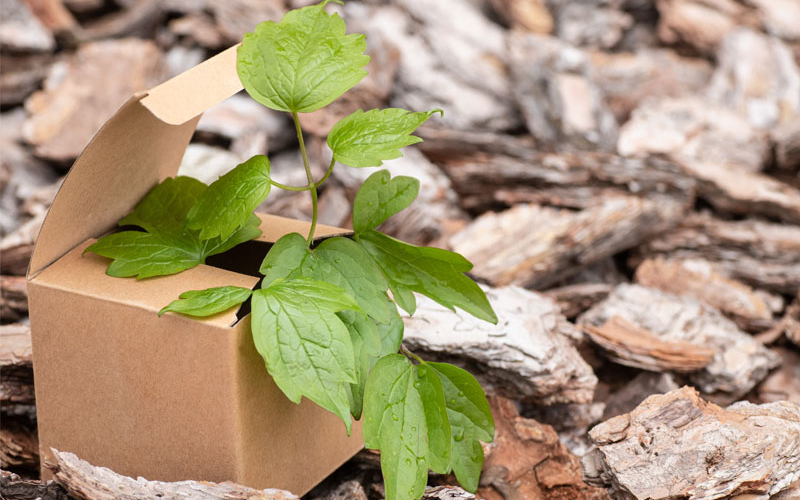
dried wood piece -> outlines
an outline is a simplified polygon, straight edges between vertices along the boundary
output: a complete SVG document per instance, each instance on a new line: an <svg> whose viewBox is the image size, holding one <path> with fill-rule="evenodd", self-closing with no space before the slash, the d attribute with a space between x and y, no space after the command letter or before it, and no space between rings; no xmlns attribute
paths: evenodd
<svg viewBox="0 0 800 500"><path fill-rule="evenodd" d="M54 463L46 465L53 471L55 481L63 487L72 496L85 500L129 500L161 498L188 498L199 500L289 500L299 498L284 490L271 489L257 490L230 482L217 483L194 481L166 482L152 481L142 478L135 479L120 475L107 468L94 466L71 453L52 450Z"/></svg>
<svg viewBox="0 0 800 500"><path fill-rule="evenodd" d="M632 112L631 119L621 127L616 149L621 155L645 157L652 154L665 154L684 165L692 167L691 174L697 176L705 165L718 165L721 171L728 172L737 166L739 170L754 172L762 170L770 156L769 140L766 134L756 129L743 117L724 106L698 96L688 96L646 100ZM742 147L731 148L729 144L737 144Z"/></svg>
<svg viewBox="0 0 800 500"><path fill-rule="evenodd" d="M7 469L34 471L38 473L39 465L39 446L36 426L26 418L17 418L3 414L3 425L0 429L0 468Z"/></svg>
<svg viewBox="0 0 800 500"><path fill-rule="evenodd" d="M685 387L662 395L651 396L630 413L616 417L597 426L590 431L590 437L598 450L583 458L584 475L590 483L607 486L620 498L643 500L710 500L751 494L755 498L764 498L778 493L800 477L800 406L786 401L761 405L739 402L724 409L702 400L694 389Z"/></svg>
<svg viewBox="0 0 800 500"><path fill-rule="evenodd" d="M98 40L112 38L130 37L141 38L153 38L156 30L165 16L165 12L158 0L130 0L125 9L103 17L94 22L88 23L81 37L83 41Z"/></svg>
<svg viewBox="0 0 800 500"><path fill-rule="evenodd" d="M613 288L613 285L602 283L579 283L550 289L542 294L548 297L555 301L563 315L569 319L573 319L597 303L606 298Z"/></svg>
<svg viewBox="0 0 800 500"><path fill-rule="evenodd" d="M702 369L710 364L715 354L715 350L704 346L682 341L665 341L645 329L640 328L619 316L614 316L599 327L584 324L584 329L592 341L603 349L609 358L624 365L651 371L659 371L690 372Z"/></svg>
<svg viewBox="0 0 800 500"><path fill-rule="evenodd" d="M592 263L637 245L650 236L677 224L686 208L684 204L669 197L640 198L635 196L616 195L597 200L600 204L577 212L534 205L519 205L500 213L485 213L449 239L449 246L475 264L472 275L497 286L512 284L538 289L545 289L573 275Z"/></svg>
<svg viewBox="0 0 800 500"><path fill-rule="evenodd" d="M773 224L756 220L724 221L705 214L691 214L676 228L648 241L638 248L631 263L636 266L642 259L661 255L671 260L698 259L710 262L717 272L727 277L739 280L751 286L785 294L795 294L800 287L800 227L786 224Z"/></svg>
<svg viewBox="0 0 800 500"><path fill-rule="evenodd" d="M77 41L81 31L81 27L71 13L64 5L61 0L25 0L32 10L34 14L51 33L68 45L74 45Z"/></svg>
<svg viewBox="0 0 800 500"><path fill-rule="evenodd" d="M77 156L99 128L134 92L146 89L160 82L164 75L164 66L160 50L152 41L134 39L123 39L82 44L75 54L52 66L42 91L34 93L26 102L26 109L32 115L23 130L24 138L33 145L37 155L54 161L69 162ZM106 82L91 92L86 91L99 81ZM108 74L117 75L112 79L107 79Z"/></svg>
<svg viewBox="0 0 800 500"><path fill-rule="evenodd" d="M56 48L55 40L52 34L34 14L26 1L22 0L4 0L0 5L0 47L3 51L36 52L49 52Z"/></svg>
<svg viewBox="0 0 800 500"><path fill-rule="evenodd" d="M0 470L0 491L4 495L3 499L14 500L28 500L32 499L43 500L73 500L62 487L53 481L47 481L45 484L40 481L22 479L16 474L4 470Z"/></svg>
<svg viewBox="0 0 800 500"><path fill-rule="evenodd" d="M765 331L774 324L773 311L763 293L757 293L751 288L738 281L724 277L715 271L713 265L706 261L696 260L669 261L662 258L644 260L637 268L635 275L636 282L646 287L658 289L669 293L693 297L715 307L735 321L740 328L753 332Z"/></svg>
<svg viewBox="0 0 800 500"><path fill-rule="evenodd" d="M735 0L656 0L656 4L659 14L658 36L664 43L689 46L701 54L709 56L715 55L718 48L726 36L740 25L757 27L758 22L749 9Z"/></svg>
<svg viewBox="0 0 800 500"><path fill-rule="evenodd" d="M748 29L738 29L726 37L719 50L717 67L708 89L707 95L746 116L751 124L760 128L769 128L786 121L800 112L800 69L795 62L789 47L780 40Z"/></svg>
<svg viewBox="0 0 800 500"><path fill-rule="evenodd" d="M415 133L425 141L415 146L433 161L439 164L454 160L463 161L480 153L504 155L519 158L525 158L536 152L536 142L530 135L512 135L487 131L464 131L446 128L446 123L439 122L434 125L423 124Z"/></svg>
<svg viewBox="0 0 800 500"><path fill-rule="evenodd" d="M490 400L496 428L495 441L485 446L486 456L478 495L487 500L519 499L542 500L559 500L568 498L572 500L611 500L606 490L587 485L582 479L579 460L567 450L552 427L520 416L513 401L493 396Z"/></svg>
<svg viewBox="0 0 800 500"><path fill-rule="evenodd" d="M405 344L413 351L423 352L426 357L452 362L467 367L491 391L517 399L545 404L562 403L591 403L597 379L591 369L571 344L569 338L580 338L580 333L559 313L556 305L550 299L516 286L486 290L487 295L499 318L498 324L494 325L477 319L459 310L455 313L422 296L417 296L418 307L413 317L406 317Z"/></svg>
<svg viewBox="0 0 800 500"><path fill-rule="evenodd" d="M594 79L603 92L610 108L620 123L627 121L632 111L640 105L646 98L675 97L701 93L705 90L712 75L712 65L705 59L682 57L671 50L655 48L642 48L635 52L617 53L596 51L591 54Z"/></svg>
<svg viewBox="0 0 800 500"><path fill-rule="evenodd" d="M321 496L315 496L313 500L368 500L368 497L362 485L359 481L353 479L340 484L339 486L326 494Z"/></svg>
<svg viewBox="0 0 800 500"><path fill-rule="evenodd" d="M544 153L524 144L515 144L507 148L511 154L495 154L476 152L466 148L464 152L444 151L437 158L451 179L463 206L469 210L481 212L504 205L526 202L573 208L584 208L603 204L603 197L625 194L645 193L652 198L664 197L690 206L694 201L694 182L676 163L656 157L649 157L645 159L629 158L602 152Z"/></svg>
<svg viewBox="0 0 800 500"><path fill-rule="evenodd" d="M625 32L632 26L634 21L632 16L620 8L622 2L611 0L600 1L592 0L561 2L556 8L556 30L558 38L563 40L575 46L601 50L609 50L620 42Z"/></svg>
<svg viewBox="0 0 800 500"><path fill-rule="evenodd" d="M434 487L427 487L423 495L420 500L475 500L476 496L459 487L451 486L438 486Z"/></svg>
<svg viewBox="0 0 800 500"><path fill-rule="evenodd" d="M520 107L528 129L535 138L553 148L562 148L566 145L579 149L591 149L612 150L616 141L618 131L616 120L606 105L600 90L591 78L589 58L581 51L555 38L513 31L508 40L509 61L512 86L511 90Z"/></svg>
<svg viewBox="0 0 800 500"><path fill-rule="evenodd" d="M23 318L28 316L27 282L24 276L0 276L0 317L3 323L9 323L18 321Z"/></svg>
<svg viewBox="0 0 800 500"><path fill-rule="evenodd" d="M680 386L672 375L668 373L641 372L618 390L612 393L603 400L607 403L602 417L603 421L631 411L635 408L648 397L654 394L662 394L679 388Z"/></svg>
<svg viewBox="0 0 800 500"><path fill-rule="evenodd" d="M774 351L781 357L782 362L780 367L772 372L767 378L756 387L755 391L758 401L767 403L785 400L800 405L800 355L796 350L787 348L777 347Z"/></svg>
<svg viewBox="0 0 800 500"><path fill-rule="evenodd" d="M554 21L544 0L489 0L489 4L504 23L508 25L513 29L525 30L533 33L542 34L549 34L553 31L554 25Z"/></svg>
<svg viewBox="0 0 800 500"><path fill-rule="evenodd" d="M349 29L366 34L372 44L397 47L400 55L400 63L390 102L393 106L417 110L440 108L447 110L449 125L460 130L511 130L521 125L519 114L511 98L504 65L504 31L480 13L475 5L467 0L460 0L444 3L433 0L418 0L391 6L373 6L350 2L344 7Z"/></svg>
<svg viewBox="0 0 800 500"><path fill-rule="evenodd" d="M410 206L391 218L381 226L381 230L397 238L416 244L426 244L448 235L447 231L458 221L466 221L469 217L458 207L458 198L452 188L450 179L442 171L417 150L411 148L404 151L404 156L384 163L380 169L387 169L393 175L408 175L420 180L420 189L418 197ZM379 168L349 168L351 169L336 169L333 174L350 192L354 199L356 192L366 178Z"/></svg>
<svg viewBox="0 0 800 500"><path fill-rule="evenodd" d="M703 347L714 352L712 362L700 371L689 373L689 379L704 393L715 394L721 398L736 398L744 394L767 376L769 370L779 365L779 358L747 334L738 329L735 324L715 309L693 298L677 296L637 285L621 284L607 298L579 317L578 323L583 326L600 327L614 317L618 316L656 336L664 342L684 342Z"/></svg>
<svg viewBox="0 0 800 500"><path fill-rule="evenodd" d="M797 117L777 127L771 134L774 146L776 167L781 170L792 172L800 171L800 117Z"/></svg>
<svg viewBox="0 0 800 500"><path fill-rule="evenodd" d="M28 96L38 89L47 74L48 68L54 59L51 55L45 54L10 55L3 53L0 57L0 64L4 68L0 78L0 104L4 107L14 106L23 103Z"/></svg>
<svg viewBox="0 0 800 500"><path fill-rule="evenodd" d="M0 401L4 404L31 404L35 401L34 394L30 326L18 324L0 326Z"/></svg>

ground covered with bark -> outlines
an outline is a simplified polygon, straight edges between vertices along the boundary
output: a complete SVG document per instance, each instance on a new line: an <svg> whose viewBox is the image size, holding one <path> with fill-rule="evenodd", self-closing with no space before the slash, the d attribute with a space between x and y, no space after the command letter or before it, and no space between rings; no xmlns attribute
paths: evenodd
<svg viewBox="0 0 800 500"><path fill-rule="evenodd" d="M430 359L454 362L474 372L489 394L497 429L495 441L485 446L486 461L477 497L493 500L630 499L641 500L800 499L800 2L787 0L352 0L338 7L350 30L368 34L371 74L334 106L302 117L317 177L327 164L325 136L335 121L358 108L397 106L415 110L442 108L446 114L419 130L425 141L385 166L394 175L413 175L422 182L418 201L382 227L394 237L455 250L476 264L470 275L482 284L501 322L492 326L420 298L416 316L406 319L406 346ZM123 477L64 451L56 454L55 482L40 483L25 271L38 230L65 173L95 132L128 97L182 72L236 42L260 20L279 19L285 10L310 3L300 0L3 0L0 10L0 388L0 495L4 498L85 499L175 497L191 492L194 498L294 498L290 492L255 491L236 484L164 483ZM275 180L298 185L306 179L290 122L241 93L205 113L179 171L208 182L254 154L269 153ZM364 450L304 498L311 500L383 498L378 455ZM321 223L348 227L354 191L373 169L337 169L320 193ZM302 193L275 192L258 210L303 219L310 213L310 198ZM430 475L427 499L472 498L448 476Z"/></svg>

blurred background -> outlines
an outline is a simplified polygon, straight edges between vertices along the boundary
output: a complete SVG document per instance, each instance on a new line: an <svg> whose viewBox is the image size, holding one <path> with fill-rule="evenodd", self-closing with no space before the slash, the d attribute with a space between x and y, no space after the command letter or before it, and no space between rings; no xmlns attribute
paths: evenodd
<svg viewBox="0 0 800 500"><path fill-rule="evenodd" d="M553 299L569 322L603 324L594 308L615 297L624 303L656 304L665 292L697 300L734 324L735 341L700 333L690 341L719 350L748 338L753 347L734 371L694 383L708 399L726 404L744 398L757 402L800 399L800 105L800 0L348 0L344 6L329 5L343 16L350 32L367 33L370 75L330 107L301 117L318 178L329 162L325 136L335 121L357 109L396 106L418 111L441 108L445 116L430 119L418 133L425 141L384 166L394 174L413 175L423 183L418 201L384 225L385 232L413 243L435 245L461 252L476 265L471 275L489 286L519 285ZM4 336L23 339L28 319L24 276L35 237L63 176L99 127L131 96L184 71L237 42L261 20L278 20L286 10L313 3L301 0L0 0L0 255ZM306 178L289 116L265 109L242 92L205 113L181 164L181 173L209 182L252 155L268 153L276 181L302 185ZM559 398L560 412L525 407L524 401L543 401L506 391L528 417L555 424L573 453L583 454L587 425L631 409L628 402L676 384L636 376L680 372L667 366L624 368L625 352L609 356L602 335L591 336L591 349L577 336L572 340L599 379L591 402ZM372 170L338 166L321 191L321 223L348 227L354 191ZM17 403L15 424L0 431L2 467L31 468L37 458L18 451L32 428L33 389L10 397L6 384L5 400ZM259 210L307 220L311 212L309 195L275 190ZM31 378L23 345L7 357L6 380ZM637 326L655 332L659 327L642 319ZM570 419L565 419L562 404L575 404ZM678 312L692 316L689 306L678 304Z"/></svg>

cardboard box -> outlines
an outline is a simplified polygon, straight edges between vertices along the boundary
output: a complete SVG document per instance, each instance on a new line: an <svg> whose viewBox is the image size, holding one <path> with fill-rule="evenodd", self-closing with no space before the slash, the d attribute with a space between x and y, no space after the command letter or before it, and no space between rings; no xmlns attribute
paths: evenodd
<svg viewBox="0 0 800 500"><path fill-rule="evenodd" d="M214 481L230 480L256 488L281 488L302 495L362 448L360 425L355 424L350 438L338 418L305 399L299 406L290 402L274 384L252 342L248 316L238 322L235 309L201 321L173 314L158 318L156 312L184 291L224 285L255 286L257 277L205 265L171 276L143 280L112 278L104 273L109 260L92 254L81 257L84 247L114 227L156 183L175 173L202 112L242 89L235 70L236 53L234 47L148 92L133 97L103 126L72 167L47 215L31 259L28 280L40 446L44 461L52 448L72 452L90 462L129 476L168 481L191 479ZM249 244L262 259L270 244L289 231L307 232L309 224L264 214L262 222L263 237ZM317 236L341 235L341 229L318 225Z"/></svg>

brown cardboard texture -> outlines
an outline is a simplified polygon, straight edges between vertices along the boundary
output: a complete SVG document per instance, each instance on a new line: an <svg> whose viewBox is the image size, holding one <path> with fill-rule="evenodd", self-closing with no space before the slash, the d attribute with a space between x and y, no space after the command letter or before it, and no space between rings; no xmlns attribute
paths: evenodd
<svg viewBox="0 0 800 500"><path fill-rule="evenodd" d="M242 89L236 75L234 47L142 95L134 96L100 130L72 167L46 218L31 260L28 279L40 447L44 463L53 447L129 476L168 481L184 480L233 481L257 488L281 488L302 495L362 448L360 424L356 423L350 438L338 418L305 399L299 406L289 401L274 384L252 342L248 315L239 321L234 309L200 321L171 313L159 318L156 312L184 291L226 285L254 287L258 278L205 264L172 276L141 280L114 278L104 274L109 261L93 254L80 255L93 239L107 232L159 181L175 173L201 113ZM271 242L290 232L307 233L308 223L262 214L263 237L249 244L263 257ZM323 237L346 232L338 228L318 226L316 235Z"/></svg>

